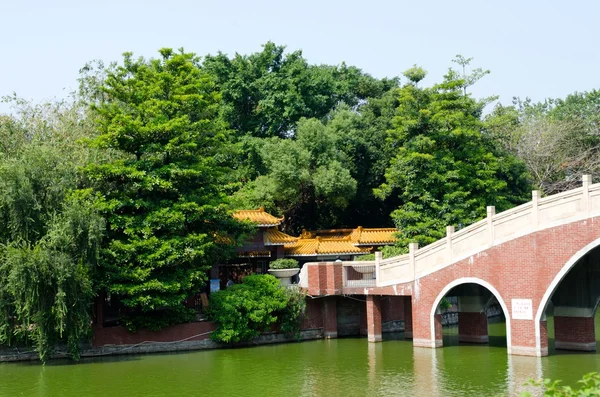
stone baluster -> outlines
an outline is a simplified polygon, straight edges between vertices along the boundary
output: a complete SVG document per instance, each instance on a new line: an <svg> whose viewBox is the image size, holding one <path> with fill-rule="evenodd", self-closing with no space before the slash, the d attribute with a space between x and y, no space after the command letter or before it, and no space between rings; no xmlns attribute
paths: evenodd
<svg viewBox="0 0 600 397"><path fill-rule="evenodd" d="M412 270L412 279L415 280L416 274L416 265L415 254L419 247L419 243L409 243L409 265Z"/></svg>
<svg viewBox="0 0 600 397"><path fill-rule="evenodd" d="M446 229L446 244L447 256L450 264L451 262L452 264L452 256L453 258L452 249L452 236L455 230L454 226L447 226Z"/></svg>
<svg viewBox="0 0 600 397"><path fill-rule="evenodd" d="M493 218L495 214L495 206L487 206L487 221L489 241L489 247L493 246L494 238L494 231Z"/></svg>
<svg viewBox="0 0 600 397"><path fill-rule="evenodd" d="M532 217L531 222L533 230L534 231L538 229L539 225L539 200L541 197L541 193L539 190L536 190L532 191Z"/></svg>
<svg viewBox="0 0 600 397"><path fill-rule="evenodd" d="M583 175L582 178L583 197L582 202L582 208L585 213L588 214L590 210L590 205L589 190L591 183L592 185L592 180L591 175Z"/></svg>
<svg viewBox="0 0 600 397"><path fill-rule="evenodd" d="M376 282L376 286L379 287L380 285L380 269L382 258L382 252L380 251L376 251L375 254L375 264Z"/></svg>

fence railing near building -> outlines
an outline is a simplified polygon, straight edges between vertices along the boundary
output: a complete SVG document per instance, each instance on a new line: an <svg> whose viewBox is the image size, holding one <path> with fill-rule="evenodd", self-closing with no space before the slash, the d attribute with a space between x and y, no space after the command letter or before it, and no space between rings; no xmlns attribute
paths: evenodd
<svg viewBox="0 0 600 397"><path fill-rule="evenodd" d="M355 261L353 262L343 262L343 283L344 287L376 287L376 261Z"/></svg>

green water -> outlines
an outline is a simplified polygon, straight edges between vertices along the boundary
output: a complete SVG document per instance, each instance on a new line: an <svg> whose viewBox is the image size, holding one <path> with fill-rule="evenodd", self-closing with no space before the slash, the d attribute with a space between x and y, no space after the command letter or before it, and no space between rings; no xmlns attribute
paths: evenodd
<svg viewBox="0 0 600 397"><path fill-rule="evenodd" d="M457 345L455 328L446 329L444 339L445 347L440 349L413 349L412 342L401 339L391 339L372 345L365 339L339 339L246 348L157 355L126 356L97 359L85 359L76 365L60 360L44 366L34 363L0 363L0 396L103 396L280 396L474 396L517 395L528 378L550 377L564 379L566 384L572 384L586 372L600 370L600 354L556 354L545 358L511 357L506 354L503 323L489 325L490 345Z"/></svg>

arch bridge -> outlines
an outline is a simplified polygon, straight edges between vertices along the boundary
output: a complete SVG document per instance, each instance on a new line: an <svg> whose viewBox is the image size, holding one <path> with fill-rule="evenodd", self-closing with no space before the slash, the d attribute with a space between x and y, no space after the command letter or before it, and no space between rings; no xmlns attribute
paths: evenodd
<svg viewBox="0 0 600 397"><path fill-rule="evenodd" d="M324 298L325 337L337 337L335 295L364 295L366 302L366 315L369 342L381 341L381 302L388 297L402 297L406 336L413 339L414 346L434 348L442 346L442 320L439 307L443 297L456 295L460 340L471 342L487 342L487 307L490 299L503 310L506 320L508 354L541 356L548 355L548 335L546 313L553 310L556 349L595 350L594 315L600 296L600 184L591 184L591 176L584 176L581 187L541 199L539 191L533 191L530 202L496 215L494 207L487 207L487 218L457 231L448 225L446 237L425 247L410 243L408 254L383 260L379 252L374 261L331 263L308 263L301 271L301 285L310 295Z"/></svg>

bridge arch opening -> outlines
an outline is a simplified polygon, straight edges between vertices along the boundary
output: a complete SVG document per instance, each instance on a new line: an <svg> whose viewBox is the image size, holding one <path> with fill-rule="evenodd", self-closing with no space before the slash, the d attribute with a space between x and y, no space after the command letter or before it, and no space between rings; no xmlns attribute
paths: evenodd
<svg viewBox="0 0 600 397"><path fill-rule="evenodd" d="M488 318L502 315L506 322L506 345L509 355L511 351L511 327L508 309L500 293L489 283L482 279L469 277L455 280L449 284L440 292L435 300L430 312L431 337L437 347L443 346L443 325L449 321L456 321L458 328L458 343L490 343L490 337L488 330ZM442 306L445 299L452 306L445 313L445 319Z"/></svg>
<svg viewBox="0 0 600 397"><path fill-rule="evenodd" d="M566 263L553 280L543 296L536 314L535 324L536 328L536 353L541 356L546 355L553 350L597 351L597 333L596 320L597 310L600 300L600 238L581 249Z"/></svg>

